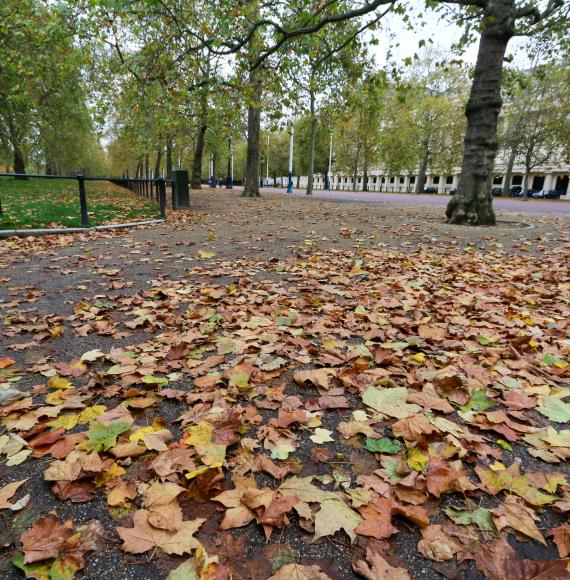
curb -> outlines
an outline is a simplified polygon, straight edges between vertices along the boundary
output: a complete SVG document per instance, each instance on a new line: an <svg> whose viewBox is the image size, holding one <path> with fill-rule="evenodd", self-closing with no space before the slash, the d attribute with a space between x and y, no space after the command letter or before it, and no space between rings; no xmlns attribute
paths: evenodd
<svg viewBox="0 0 570 580"><path fill-rule="evenodd" d="M166 219L159 219L149 220L138 222L132 222L97 226L86 228L47 228L15 230L0 230L0 238L33 236L38 236L56 234L71 234L110 230L157 224L166 222Z"/></svg>

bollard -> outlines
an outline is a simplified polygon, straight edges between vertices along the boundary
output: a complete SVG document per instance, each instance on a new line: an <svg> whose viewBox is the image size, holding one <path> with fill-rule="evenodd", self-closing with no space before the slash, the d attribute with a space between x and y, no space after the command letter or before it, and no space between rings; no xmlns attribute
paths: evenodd
<svg viewBox="0 0 570 580"><path fill-rule="evenodd" d="M160 207L160 216L162 219L166 219L166 184L164 179L160 179L157 184L157 189L159 197Z"/></svg>
<svg viewBox="0 0 570 580"><path fill-rule="evenodd" d="M177 170L173 172L174 174L174 181L175 179L174 187L176 202L176 207L181 208L185 208L190 207L189 191L188 174L188 170Z"/></svg>
<svg viewBox="0 0 570 580"><path fill-rule="evenodd" d="M80 202L81 224L81 228L89 228L89 221L87 201L85 187L85 180L83 176L78 176L79 192Z"/></svg>

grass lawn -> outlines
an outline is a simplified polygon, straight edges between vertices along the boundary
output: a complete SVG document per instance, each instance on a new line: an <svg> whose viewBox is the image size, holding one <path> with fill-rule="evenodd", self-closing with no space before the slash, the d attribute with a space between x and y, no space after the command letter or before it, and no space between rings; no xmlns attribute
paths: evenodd
<svg viewBox="0 0 570 580"><path fill-rule="evenodd" d="M3 178L0 181L0 197L4 214L0 216L0 229L16 229L48 227L81 227L78 183L74 180L31 179L27 181L19 181ZM106 182L88 182L86 187L90 226L158 217L159 213L158 204L127 190Z"/></svg>

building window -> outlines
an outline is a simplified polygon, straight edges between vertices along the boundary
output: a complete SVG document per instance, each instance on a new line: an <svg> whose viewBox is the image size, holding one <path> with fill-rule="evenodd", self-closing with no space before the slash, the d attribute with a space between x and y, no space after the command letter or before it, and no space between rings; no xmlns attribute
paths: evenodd
<svg viewBox="0 0 570 580"><path fill-rule="evenodd" d="M383 185L385 182L385 177L382 177L381 182Z"/></svg>
<svg viewBox="0 0 570 580"><path fill-rule="evenodd" d="M512 179L512 184L513 186L518 185L522 185L523 177L522 175L514 175Z"/></svg>
<svg viewBox="0 0 570 580"><path fill-rule="evenodd" d="M439 184L440 180L440 176L434 176L433 179L433 184L435 185Z"/></svg>
<svg viewBox="0 0 570 580"><path fill-rule="evenodd" d="M405 179L403 176L400 176L399 181L400 184L403 184Z"/></svg>
<svg viewBox="0 0 570 580"><path fill-rule="evenodd" d="M344 179L344 183L348 183L348 180L346 176Z"/></svg>
<svg viewBox="0 0 570 580"><path fill-rule="evenodd" d="M411 176L410 179L410 183L413 184L416 182L416 176Z"/></svg>
<svg viewBox="0 0 570 580"><path fill-rule="evenodd" d="M395 181L395 178L393 177L390 178L390 182L392 185Z"/></svg>
<svg viewBox="0 0 570 580"><path fill-rule="evenodd" d="M450 175L446 177L446 183L447 185L451 185L453 182L453 177L454 176Z"/></svg>
<svg viewBox="0 0 570 580"><path fill-rule="evenodd" d="M373 183L376 184L377 182L377 178L375 175L373 178Z"/></svg>
<svg viewBox="0 0 570 580"><path fill-rule="evenodd" d="M493 183L495 185L501 185L502 183L502 176L500 175L496 175L498 176L494 176Z"/></svg>
<svg viewBox="0 0 570 580"><path fill-rule="evenodd" d="M358 182L359 184L362 183L362 177L358 177Z"/></svg>

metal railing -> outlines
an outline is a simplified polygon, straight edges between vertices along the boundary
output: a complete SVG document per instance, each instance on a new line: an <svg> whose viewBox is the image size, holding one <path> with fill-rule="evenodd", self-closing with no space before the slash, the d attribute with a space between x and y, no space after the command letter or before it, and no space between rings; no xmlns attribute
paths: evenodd
<svg viewBox="0 0 570 580"><path fill-rule="evenodd" d="M161 178L155 179L129 178L90 177L79 174L74 176L35 174L0 173L0 177L12 178L20 180L35 179L47 179L76 180L78 184L78 188L81 223L81 227L86 229L90 227L89 221L87 193L85 187L85 181L98 181L109 182L120 187L122 187L149 199L154 199L159 203L161 219L166 219L166 183L171 183L173 191L173 207L175 198L174 185L174 180ZM0 215L3 215L2 201L0 198Z"/></svg>

